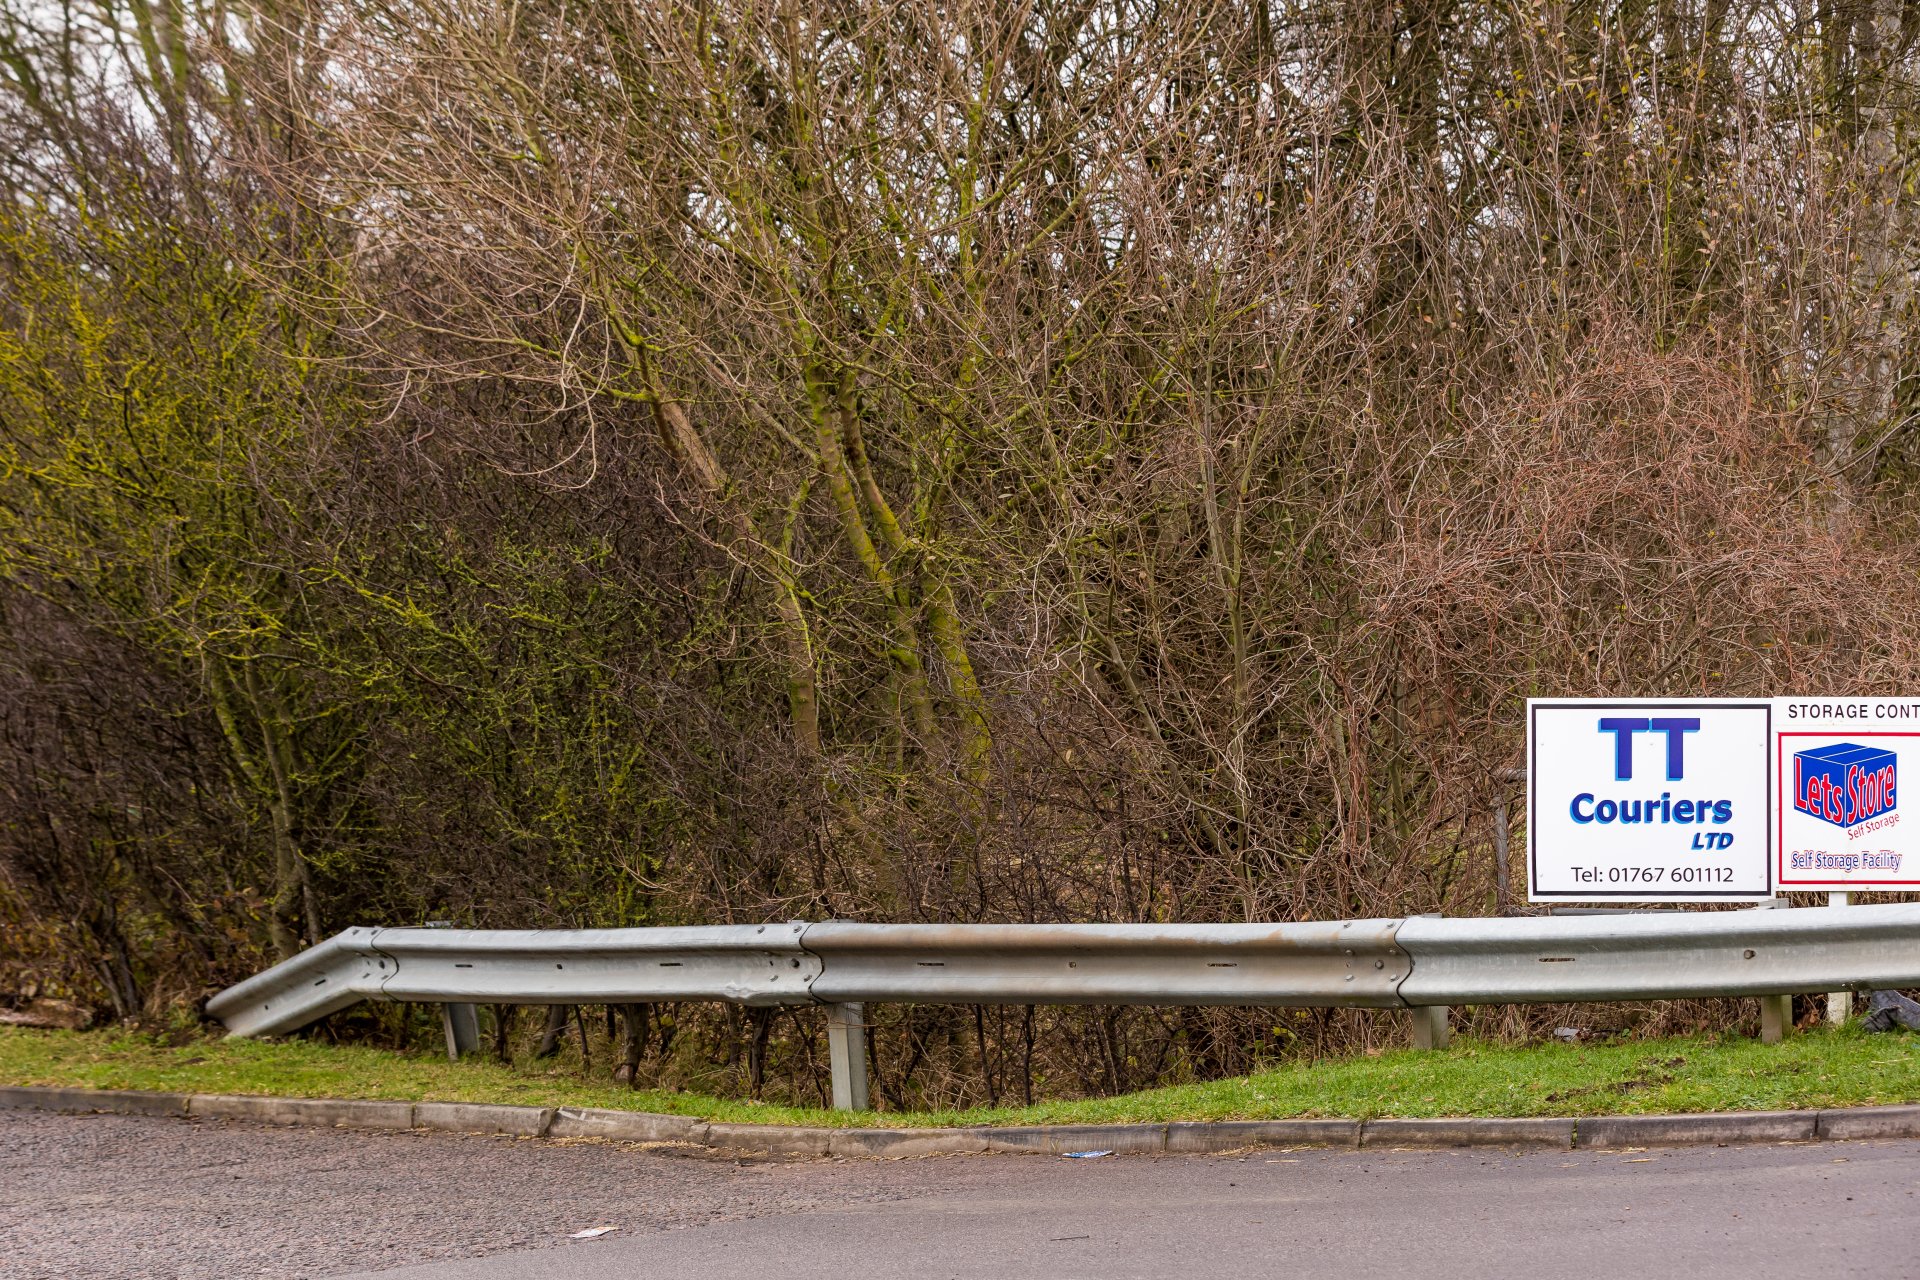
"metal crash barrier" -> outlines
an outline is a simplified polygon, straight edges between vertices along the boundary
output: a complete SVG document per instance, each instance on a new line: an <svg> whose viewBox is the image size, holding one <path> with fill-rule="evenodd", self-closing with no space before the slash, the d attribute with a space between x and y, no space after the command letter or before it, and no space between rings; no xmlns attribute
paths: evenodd
<svg viewBox="0 0 1920 1280"><path fill-rule="evenodd" d="M207 1007L236 1036L286 1034L363 999L443 1003L450 1053L471 1048L473 1003L560 1004L713 1000L748 1005L826 1005L835 1106L866 1108L865 1005L873 1003L1186 1005L1402 1008L1414 1011L1415 1045L1432 1049L1446 1044L1448 1006L1760 996L1764 1040L1785 1034L1789 995L1920 985L1920 903L1864 907L1476 919L1425 917L1255 925L1200 924L894 925L839 922L600 930L351 929L215 996Z"/></svg>

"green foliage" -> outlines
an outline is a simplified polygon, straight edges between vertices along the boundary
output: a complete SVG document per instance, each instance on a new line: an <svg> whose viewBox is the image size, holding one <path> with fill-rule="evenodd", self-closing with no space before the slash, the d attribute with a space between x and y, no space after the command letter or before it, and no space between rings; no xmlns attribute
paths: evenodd
<svg viewBox="0 0 1920 1280"><path fill-rule="evenodd" d="M1906 691L1920 676L1920 581L1916 577L1912 151L1920 30L1889 0L1778 21L1771 2L1582 5L1552 20L1509 0L1360 11L1321 0L838 8L820 23L750 5L339 3L257 7L147 0L78 7L0 1L0 923L0 987L67 991L129 1020L187 1018L205 993L346 924L617 925L820 917L963 920L1269 920L1511 908L1516 890L1491 821L1510 798L1526 695ZM1216 1077L1374 1043L1365 1017L1325 1012L1269 1027L1244 1011L876 1010L887 1048L875 1086L903 1109ZM678 1050L779 1097L807 1097L819 1061L756 1015L687 1010Z"/></svg>
<svg viewBox="0 0 1920 1280"><path fill-rule="evenodd" d="M187 230L120 204L109 221L82 208L65 213L0 207L0 262L5 262L9 321L0 336L0 571L188 663L246 659L287 648L289 601L284 572L257 559L267 520L256 476L278 465L314 411L302 371L283 356L275 311L217 255L187 242Z"/></svg>
<svg viewBox="0 0 1920 1280"><path fill-rule="evenodd" d="M1162 1122L1299 1117L1572 1116L1814 1108L1920 1102L1920 1057L1907 1035L1868 1036L1855 1028L1797 1033L1778 1045L1716 1035L1580 1044L1505 1045L1461 1040L1442 1053L1406 1051L1306 1062L1248 1076L1096 1099L950 1111L849 1113L756 1103L673 1090L613 1088L570 1070L525 1060L508 1065L303 1041L276 1043L190 1039L184 1044L118 1031L71 1033L0 1029L0 1083L250 1094L593 1106L700 1116L714 1120L854 1126L882 1120L889 1125L931 1126Z"/></svg>

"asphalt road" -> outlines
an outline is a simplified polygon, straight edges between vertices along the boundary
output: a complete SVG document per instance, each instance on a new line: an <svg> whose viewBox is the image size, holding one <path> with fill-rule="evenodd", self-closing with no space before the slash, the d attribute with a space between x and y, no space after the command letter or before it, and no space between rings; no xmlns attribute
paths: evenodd
<svg viewBox="0 0 1920 1280"><path fill-rule="evenodd" d="M0 1274L9 1280L236 1277L381 1280L698 1280L764 1271L783 1280L833 1276L1074 1277L1103 1280L1170 1275L1396 1277L1766 1277L1920 1276L1920 1142L1887 1142L1604 1152L1259 1152L1240 1157L1117 1157L1088 1161L1016 1156L770 1163L664 1155L630 1147L436 1135L269 1128L163 1119L0 1112ZM600 1225L619 1230L576 1243L567 1234Z"/></svg>

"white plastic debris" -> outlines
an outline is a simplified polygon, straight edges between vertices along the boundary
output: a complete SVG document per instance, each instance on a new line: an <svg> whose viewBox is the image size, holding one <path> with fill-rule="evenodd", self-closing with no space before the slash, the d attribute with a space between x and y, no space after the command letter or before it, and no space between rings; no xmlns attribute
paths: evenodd
<svg viewBox="0 0 1920 1280"><path fill-rule="evenodd" d="M567 1238L576 1240L583 1239L593 1239L618 1230L618 1226L600 1226L582 1230L571 1234Z"/></svg>

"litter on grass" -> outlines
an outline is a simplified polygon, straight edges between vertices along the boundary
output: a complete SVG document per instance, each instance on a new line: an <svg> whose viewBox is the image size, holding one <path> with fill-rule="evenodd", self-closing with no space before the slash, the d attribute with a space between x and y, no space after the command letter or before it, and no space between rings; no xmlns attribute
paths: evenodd
<svg viewBox="0 0 1920 1280"><path fill-rule="evenodd" d="M1868 1012L1863 1024L1864 1031L1877 1033L1888 1031L1897 1026L1912 1030L1920 1030L1920 1004L1894 991L1870 991L1869 995Z"/></svg>
<svg viewBox="0 0 1920 1280"><path fill-rule="evenodd" d="M1063 1153L1064 1158L1079 1159L1090 1159L1104 1157L1113 1154L1112 1150L1095 1150Z"/></svg>

